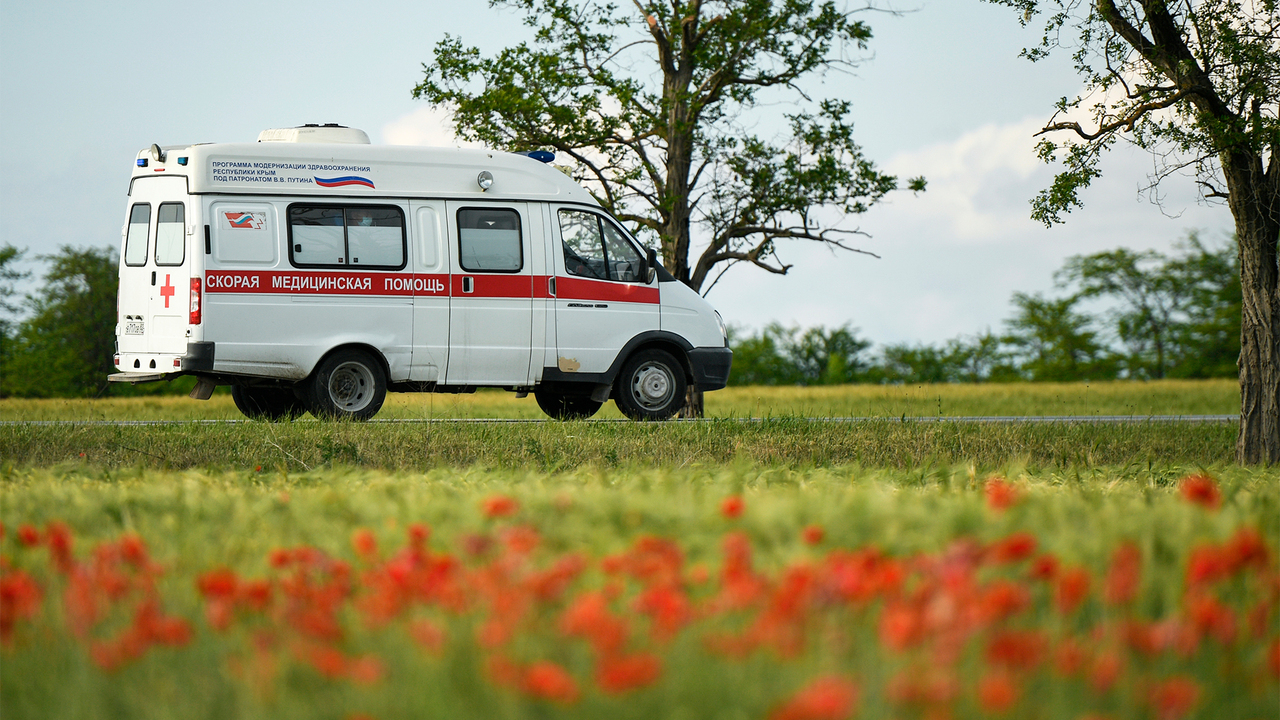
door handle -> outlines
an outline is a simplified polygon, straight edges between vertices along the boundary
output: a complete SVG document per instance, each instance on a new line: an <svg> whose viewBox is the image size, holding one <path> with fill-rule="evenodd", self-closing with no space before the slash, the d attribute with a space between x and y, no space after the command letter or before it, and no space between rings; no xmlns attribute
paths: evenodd
<svg viewBox="0 0 1280 720"><path fill-rule="evenodd" d="M151 274L151 285L154 286L156 285L156 271L152 271Z"/></svg>
<svg viewBox="0 0 1280 720"><path fill-rule="evenodd" d="M472 277L463 277L462 282L462 289L463 293L472 293L474 289L474 283Z"/></svg>
<svg viewBox="0 0 1280 720"><path fill-rule="evenodd" d="M556 296L556 280L554 276L548 278L548 292L549 296L554 297Z"/></svg>

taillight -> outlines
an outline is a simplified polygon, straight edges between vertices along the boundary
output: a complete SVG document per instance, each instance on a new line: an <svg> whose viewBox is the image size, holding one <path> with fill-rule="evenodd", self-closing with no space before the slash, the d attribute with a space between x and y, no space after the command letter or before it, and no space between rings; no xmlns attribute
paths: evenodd
<svg viewBox="0 0 1280 720"><path fill-rule="evenodd" d="M202 283L201 279L197 277L192 277L190 283L190 303L189 324L194 325L201 324L202 318L201 306L202 292Z"/></svg>

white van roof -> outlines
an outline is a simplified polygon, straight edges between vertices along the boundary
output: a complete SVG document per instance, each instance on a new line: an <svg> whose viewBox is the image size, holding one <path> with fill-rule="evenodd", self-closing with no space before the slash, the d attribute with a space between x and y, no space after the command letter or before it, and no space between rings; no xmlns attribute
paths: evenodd
<svg viewBox="0 0 1280 720"><path fill-rule="evenodd" d="M357 144L349 140L336 142L289 141L278 138L254 143L219 143L147 148L137 154L132 178L179 175L187 177L190 194L218 193L222 194L401 197L522 199L597 204L590 194L557 168L524 155L491 150ZM485 171L493 177L489 189L482 190L478 180ZM263 132L285 136L288 130L306 131L305 127ZM327 131L352 129L319 127ZM351 133L337 133L349 138Z"/></svg>

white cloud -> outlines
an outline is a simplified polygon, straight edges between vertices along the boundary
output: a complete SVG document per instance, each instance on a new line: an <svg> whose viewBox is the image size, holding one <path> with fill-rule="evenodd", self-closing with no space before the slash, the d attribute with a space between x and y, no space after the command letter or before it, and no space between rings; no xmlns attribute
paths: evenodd
<svg viewBox="0 0 1280 720"><path fill-rule="evenodd" d="M1066 217L1065 223L1049 229L1030 219L1029 199L1051 182L1054 169L1040 163L1032 148L1044 118L1029 118L1007 125L986 125L964 133L951 142L933 144L893 156L883 167L902 178L922 174L929 180L928 190L916 196L901 191L856 220L872 237L856 244L882 256L882 260L841 253L834 256L818 245L782 244L779 254L795 268L784 278L747 267L734 268L709 297L730 323L757 328L772 320L805 326L851 323L876 343L936 342L989 329L998 331L1011 313L1010 299L1014 291L1054 293L1053 276L1067 257L1121 247L1169 251L1173 243L1195 228L1207 232L1206 238L1217 243L1231 231L1231 216L1224 207L1199 205L1192 180L1171 177L1162 189L1165 194L1163 209L1137 197L1152 168L1150 156L1134 148L1116 147L1103 162L1103 176L1081 194L1085 206Z"/></svg>
<svg viewBox="0 0 1280 720"><path fill-rule="evenodd" d="M452 129L452 117L446 110L430 106L423 106L407 114L398 117L384 125L381 130L383 143L393 145L409 145L445 147L478 148L482 145L457 138Z"/></svg>

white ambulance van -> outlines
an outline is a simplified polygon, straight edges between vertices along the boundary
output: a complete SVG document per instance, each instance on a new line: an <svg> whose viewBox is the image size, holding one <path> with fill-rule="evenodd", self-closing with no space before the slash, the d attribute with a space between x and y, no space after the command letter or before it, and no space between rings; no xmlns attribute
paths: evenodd
<svg viewBox="0 0 1280 720"><path fill-rule="evenodd" d="M137 154L122 235L114 381L138 383L196 375L195 399L208 399L216 385L229 385L238 408L251 418L283 419L309 412L320 418L368 419L379 411L387 391L459 393L490 386L535 396L541 409L554 418L589 418L611 397L628 418L668 419L683 406L688 383L707 391L725 387L732 362L723 322L707 301L668 274L586 191L548 163L550 154L370 145L366 133L334 124L263 131L256 143L152 147Z"/></svg>

